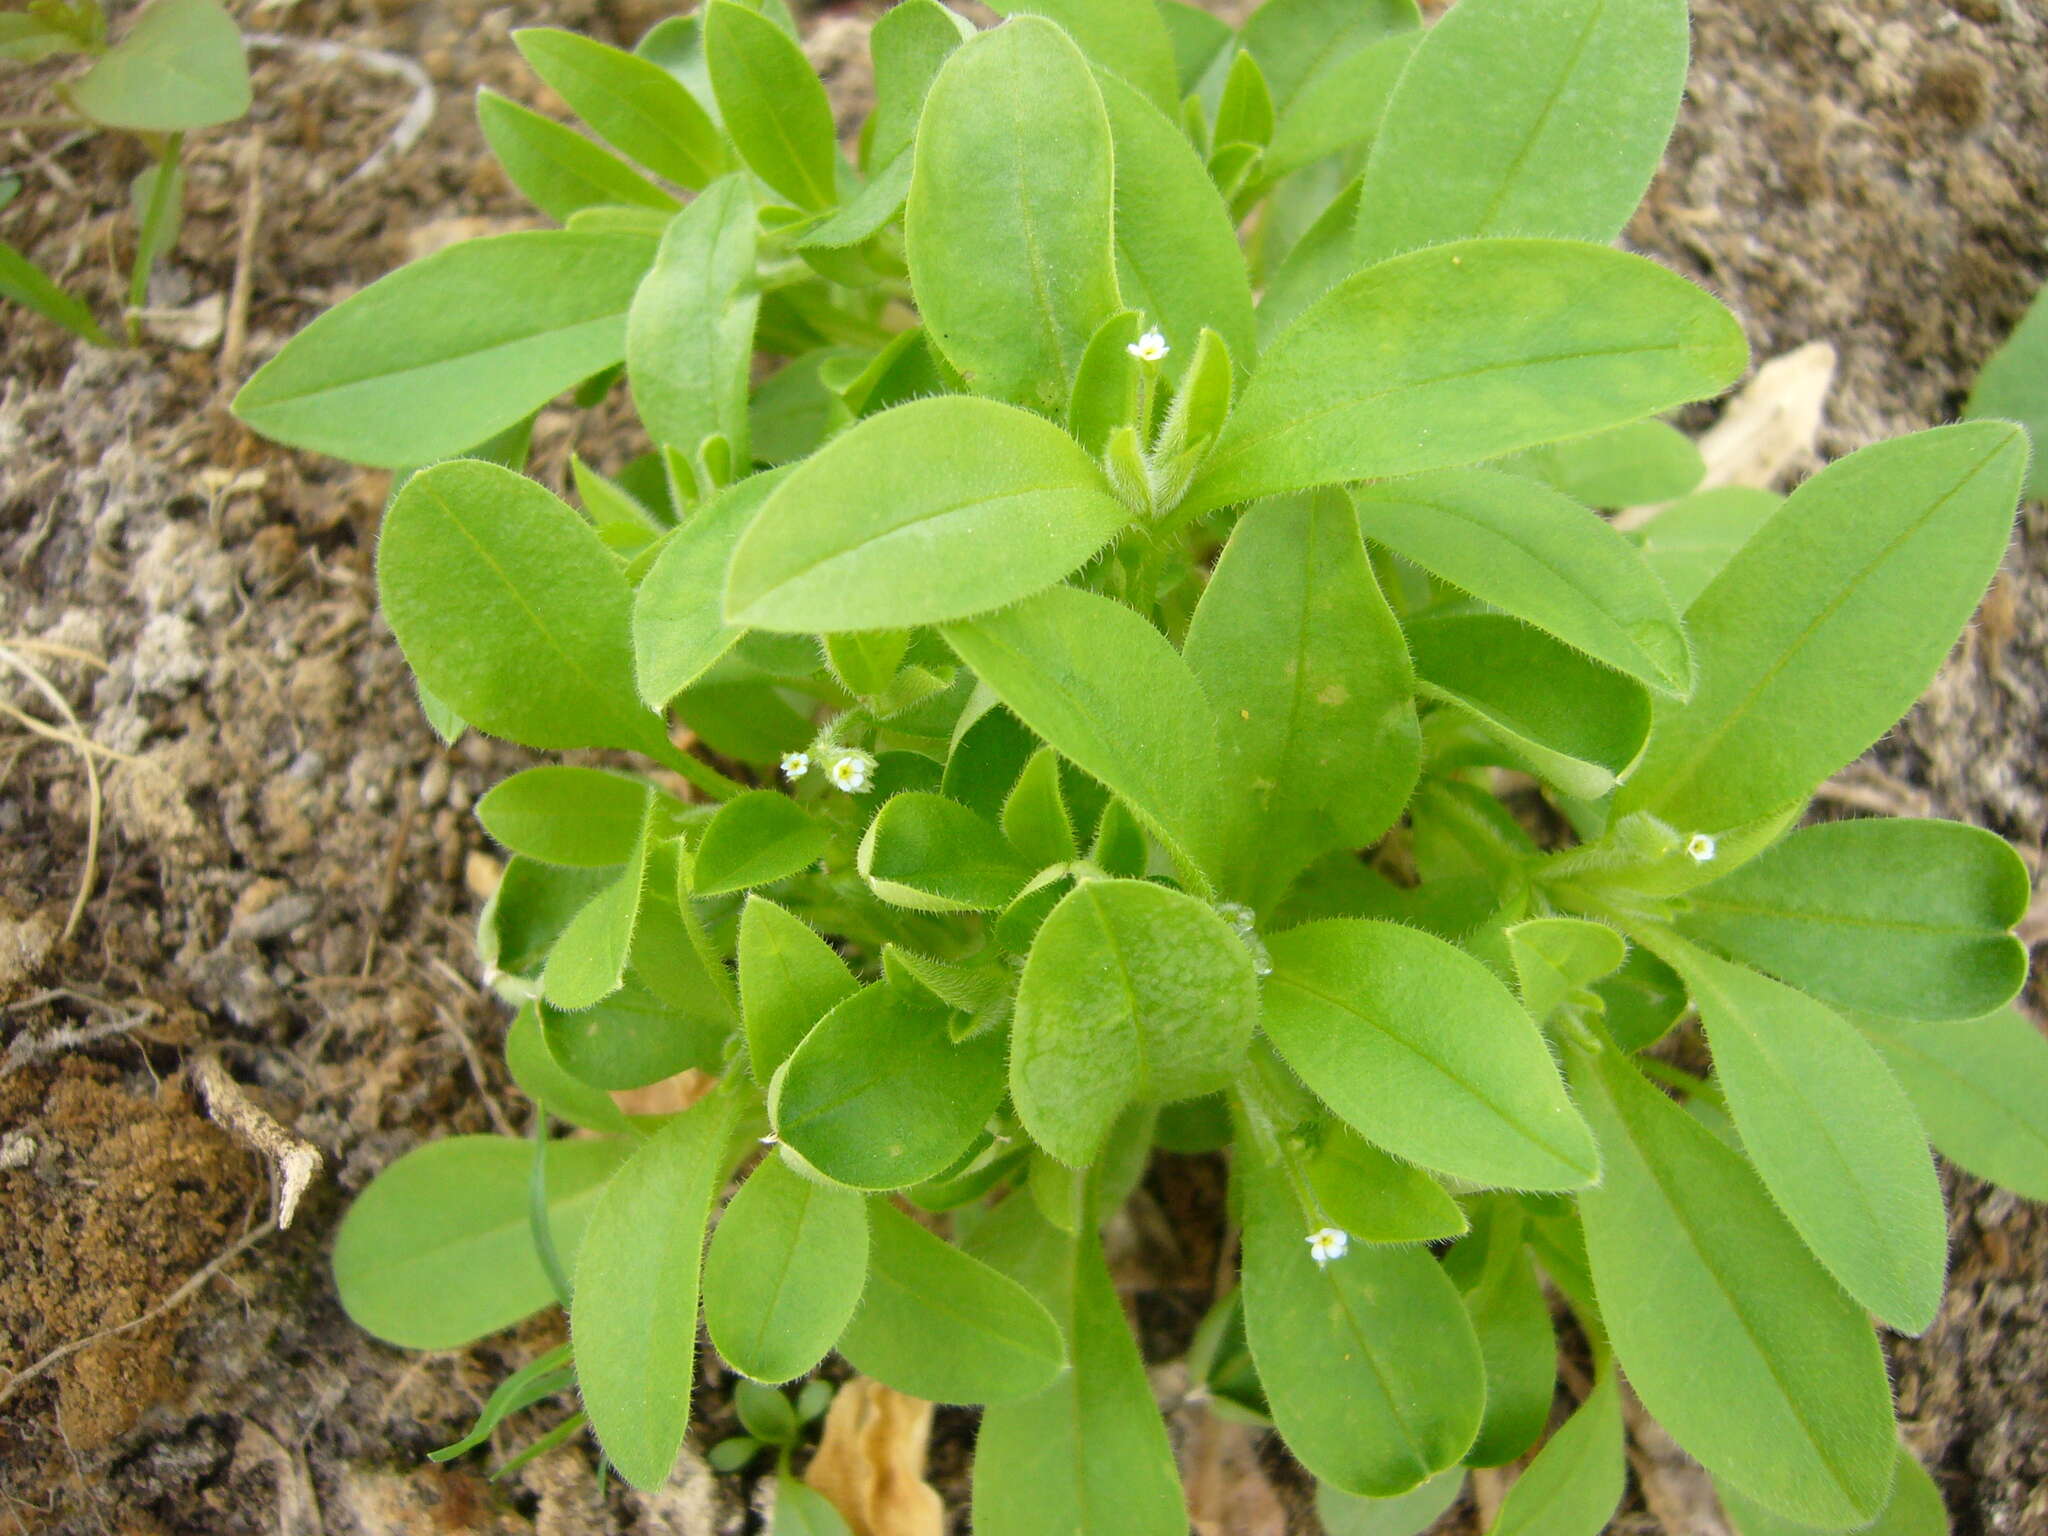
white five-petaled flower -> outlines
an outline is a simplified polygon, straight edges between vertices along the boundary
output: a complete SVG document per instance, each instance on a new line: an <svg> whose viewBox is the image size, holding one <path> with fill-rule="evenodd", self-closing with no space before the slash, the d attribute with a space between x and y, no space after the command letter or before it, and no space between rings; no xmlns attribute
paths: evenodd
<svg viewBox="0 0 2048 1536"><path fill-rule="evenodd" d="M1312 1259L1320 1268L1347 1255L1350 1240L1348 1232L1334 1227L1325 1227L1307 1235L1306 1240Z"/></svg>
<svg viewBox="0 0 2048 1536"><path fill-rule="evenodd" d="M1686 852L1696 863L1703 864L1714 860L1717 850L1717 844L1714 837L1705 833L1694 833L1686 842Z"/></svg>
<svg viewBox="0 0 2048 1536"><path fill-rule="evenodd" d="M792 782L802 778L808 773L811 766L811 759L809 753L800 751L784 753L781 759L780 768L785 780Z"/></svg>
<svg viewBox="0 0 2048 1536"><path fill-rule="evenodd" d="M830 766L829 777L836 787L849 794L864 793L872 786L874 761L863 753L849 752L838 757Z"/></svg>
<svg viewBox="0 0 2048 1536"><path fill-rule="evenodd" d="M1170 350L1164 334L1155 328L1147 331L1127 347L1127 351L1142 362L1157 363L1167 356Z"/></svg>

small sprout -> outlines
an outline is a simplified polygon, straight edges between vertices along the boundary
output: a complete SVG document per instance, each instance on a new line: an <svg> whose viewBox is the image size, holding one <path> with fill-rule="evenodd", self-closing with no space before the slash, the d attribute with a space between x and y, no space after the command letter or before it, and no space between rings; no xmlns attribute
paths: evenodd
<svg viewBox="0 0 2048 1536"><path fill-rule="evenodd" d="M780 769L785 780L792 783L806 776L811 766L810 753L802 751L783 753L780 764Z"/></svg>
<svg viewBox="0 0 2048 1536"><path fill-rule="evenodd" d="M1686 841L1686 852L1696 863L1703 864L1710 862L1716 857L1717 847L1716 839L1707 833L1695 833Z"/></svg>
<svg viewBox="0 0 2048 1536"><path fill-rule="evenodd" d="M1350 1240L1348 1232L1334 1227L1324 1227L1308 1235L1305 1240L1309 1246L1311 1257L1319 1267L1325 1267L1331 1262L1346 1257Z"/></svg>
<svg viewBox="0 0 2048 1536"><path fill-rule="evenodd" d="M1170 349L1163 333L1156 329L1147 331L1127 347L1127 351L1143 363L1158 363L1168 355Z"/></svg>
<svg viewBox="0 0 2048 1536"><path fill-rule="evenodd" d="M829 768L829 776L834 786L849 794L865 793L873 784L874 760L863 753L849 752L838 757Z"/></svg>

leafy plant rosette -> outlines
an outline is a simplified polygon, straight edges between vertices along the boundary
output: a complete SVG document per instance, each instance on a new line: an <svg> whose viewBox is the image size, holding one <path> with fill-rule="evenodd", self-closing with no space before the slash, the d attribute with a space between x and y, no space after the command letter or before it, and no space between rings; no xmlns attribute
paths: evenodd
<svg viewBox="0 0 2048 1536"><path fill-rule="evenodd" d="M1159 1147L1228 1151L1241 1277L1199 1332L1191 1365L1219 1409L1272 1424L1320 1482L1333 1529L1426 1525L1462 1473L1539 1452L1498 1513L1499 1532L1597 1532L1624 1492L1620 1379L1720 1484L1742 1530L1940 1530L1939 1498L1899 1441L1877 1332L1927 1328L1944 1284L1943 1200L1929 1148L2033 1197L2048 1197L2048 1046L2017 1012L2027 871L1997 837L1940 820L1798 824L1815 787L1887 731L1934 674L1998 567L2029 456L2018 427L1975 421L1874 445L1777 496L1697 488L1700 457L1658 414L1725 390L1748 362L1738 323L1709 293L1615 245L1677 114L1688 48L1682 0L1465 0L1425 32L1410 0L1269 0L1238 33L1186 4L1037 0L980 33L931 0L903 0L874 26L875 105L850 155L781 5L716 0L623 51L546 28L515 41L594 139L485 92L481 121L510 178L563 227L471 240L400 270L316 320L242 390L239 414L280 441L402 470L378 554L382 603L435 721L548 750L619 749L653 767L534 766L492 789L478 815L510 856L479 940L512 1022L508 1066L538 1107L534 1142L457 1136L401 1158L355 1202L333 1260L349 1312L394 1343L446 1349L563 1303L571 1342L510 1383L488 1420L574 1386L606 1460L635 1485L660 1484L687 1433L699 1312L722 1359L760 1384L799 1379L830 1354L916 1397L981 1406L974 1525L989 1536L1186 1531L1171 1451L1105 1265L1100 1231ZM575 459L573 505L519 472L534 414L568 389L586 406L624 387L656 448L608 476ZM1559 1361L1546 1280L1591 1348L1591 1386L1549 1438ZM694 1067L719 1083L683 1114L631 1117L610 1096ZM1659 1045L1696 1012L1713 1072L1683 1071ZM1634 535L1601 512L1665 503Z"/></svg>

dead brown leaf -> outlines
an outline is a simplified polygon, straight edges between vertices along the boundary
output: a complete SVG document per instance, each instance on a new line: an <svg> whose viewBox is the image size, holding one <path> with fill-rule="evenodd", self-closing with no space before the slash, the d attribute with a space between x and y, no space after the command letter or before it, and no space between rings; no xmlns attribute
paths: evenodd
<svg viewBox="0 0 2048 1536"><path fill-rule="evenodd" d="M1287 1536L1287 1514L1261 1467L1247 1426L1199 1411L1184 1450L1184 1475L1190 1520L1197 1536Z"/></svg>
<svg viewBox="0 0 2048 1536"><path fill-rule="evenodd" d="M942 1536L945 1515L939 1495L924 1479L933 1412L931 1403L906 1396L870 1378L857 1377L840 1389L827 1416L821 1444L804 1480L836 1507L857 1536Z"/></svg>

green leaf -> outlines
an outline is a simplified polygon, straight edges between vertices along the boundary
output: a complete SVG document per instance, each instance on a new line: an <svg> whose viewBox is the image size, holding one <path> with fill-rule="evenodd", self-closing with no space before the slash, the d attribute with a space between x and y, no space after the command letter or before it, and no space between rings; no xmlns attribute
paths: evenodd
<svg viewBox="0 0 2048 1536"><path fill-rule="evenodd" d="M537 748L616 747L673 758L661 720L643 705L632 688L631 590L594 529L542 486L495 465L457 459L425 470L407 480L386 516L378 549L378 584L383 610L411 667L425 686L478 729Z"/></svg>
<svg viewBox="0 0 2048 1536"><path fill-rule="evenodd" d="M831 841L831 828L783 794L764 790L747 792L722 805L706 827L693 862L692 891L698 896L711 896L770 884L817 864Z"/></svg>
<svg viewBox="0 0 2048 1536"><path fill-rule="evenodd" d="M1969 422L1875 444L1833 464L1795 491L1781 511L1746 543L1687 612L1701 686L1685 707L1660 708L1646 759L1616 800L1617 815L1648 808L1680 828L1720 831L1750 821L1800 797L1859 754L1897 720L1932 678L1988 585L2006 548L2027 456L2026 436L2008 425Z"/></svg>
<svg viewBox="0 0 2048 1536"><path fill-rule="evenodd" d="M1544 1292L1523 1242L1519 1208L1496 1197L1483 1202L1484 1213L1472 1236L1454 1247L1446 1264L1461 1293L1479 1343L1485 1374L1485 1407L1478 1435L1462 1458L1466 1466L1497 1467L1519 1459L1540 1438L1548 1419L1558 1375L1558 1346Z"/></svg>
<svg viewBox="0 0 2048 1536"><path fill-rule="evenodd" d="M1283 118L1301 101L1332 77L1342 74L1346 64L1369 48L1420 28L1420 18L1414 0L1265 0L1244 23L1244 46L1259 60L1278 112Z"/></svg>
<svg viewBox="0 0 2048 1536"><path fill-rule="evenodd" d="M1218 146L1248 144L1262 148L1270 141L1274 125L1274 105L1269 85L1255 57L1241 50L1233 61L1225 81L1211 129L1211 140Z"/></svg>
<svg viewBox="0 0 2048 1536"><path fill-rule="evenodd" d="M1962 413L1968 418L2016 421L2025 428L2036 446L2026 492L2033 498L2048 496L2048 301L2038 294L2014 331L1981 370Z"/></svg>
<svg viewBox="0 0 2048 1536"><path fill-rule="evenodd" d="M832 1349L860 1301L868 1266L868 1204L859 1194L805 1177L772 1153L757 1165L719 1221L708 1250L704 1278L705 1321L714 1346L732 1367L759 1382L787 1382L810 1371Z"/></svg>
<svg viewBox="0 0 2048 1536"><path fill-rule="evenodd" d="M627 310L657 248L644 234L523 231L463 242L395 271L317 318L244 385L233 411L254 430L277 441L379 467L405 468L460 453L523 418L564 390L622 360Z"/></svg>
<svg viewBox="0 0 2048 1536"><path fill-rule="evenodd" d="M1468 710L1481 726L1508 749L1511 761L1530 770L1573 797L1590 800L1605 794L1639 757L1651 726L1650 698L1639 683L1593 662L1538 630L1501 614L1466 612L1415 619L1405 627L1422 694Z"/></svg>
<svg viewBox="0 0 2048 1536"><path fill-rule="evenodd" d="M836 1508L823 1496L793 1476L778 1475L775 1481L775 1491L769 1530L771 1536L851 1536L849 1528Z"/></svg>
<svg viewBox="0 0 2048 1536"><path fill-rule="evenodd" d="M33 63L52 56L85 51L85 39L77 32L26 12L0 13L0 59L24 63Z"/></svg>
<svg viewBox="0 0 2048 1536"><path fill-rule="evenodd" d="M1430 30L1398 83L1366 165L1357 254L1360 265L1442 241L1495 234L1553 236L1605 243L1617 237L1648 186L1677 119L1687 65L1688 21L1685 0L1555 0L1535 11L1515 0L1479 0Z"/></svg>
<svg viewBox="0 0 2048 1536"><path fill-rule="evenodd" d="M824 644L826 662L842 685L858 698L882 694L894 679L908 651L911 635L908 630L876 630L838 634L827 637Z"/></svg>
<svg viewBox="0 0 2048 1536"><path fill-rule="evenodd" d="M1285 109L1260 164L1261 177L1270 181L1311 166L1327 157L1368 144L1378 132L1398 81L1423 37L1419 30L1382 33L1363 46L1333 57L1329 66L1316 72ZM1343 215L1341 233L1344 268L1338 278L1353 270L1355 200Z"/></svg>
<svg viewBox="0 0 2048 1536"><path fill-rule="evenodd" d="M1002 1099L1005 1041L1000 1034L984 1034L955 1044L949 1028L951 1011L922 988L884 984L866 987L831 1010L805 1037L785 1063L770 1093L770 1112L783 1143L813 1167L839 1183L866 1190L897 1189L938 1176L963 1154Z"/></svg>
<svg viewBox="0 0 2048 1536"><path fill-rule="evenodd" d="M1079 856L1074 830L1061 790L1058 756L1051 748L1041 748L1030 758L1002 809L1002 830L1009 843L1030 863L1042 866L1071 862Z"/></svg>
<svg viewBox="0 0 2048 1536"><path fill-rule="evenodd" d="M734 551L726 583L725 610L731 622L754 628L796 632L902 628L957 619L1002 606L1050 586L1084 562L1121 529L1129 515L1086 452L1060 428L1026 411L992 401L953 396L915 401L866 418L796 467L768 499Z"/></svg>
<svg viewBox="0 0 2048 1536"><path fill-rule="evenodd" d="M648 787L644 780L607 770L553 765L527 769L500 782L477 803L476 814L488 834L507 849L554 865L597 868L622 864L632 857L640 838L646 811Z"/></svg>
<svg viewBox="0 0 2048 1536"><path fill-rule="evenodd" d="M1548 1020L1575 995L1622 968L1628 956L1627 944L1615 930L1601 923L1565 917L1531 919L1505 928L1504 935L1524 1008L1540 1023Z"/></svg>
<svg viewBox="0 0 2048 1536"><path fill-rule="evenodd" d="M1500 462L1498 468L1534 479L1586 506L1611 509L1674 501L1697 489L1706 468L1697 446L1679 430L1662 421L1646 420L1528 450Z"/></svg>
<svg viewBox="0 0 2048 1536"><path fill-rule="evenodd" d="M915 1223L884 1199L869 1202L870 1260L867 1289L839 1344L840 1353L858 1370L917 1398L948 1403L999 1403L1029 1397L1047 1388L1067 1364L1067 1352L1054 1317L1018 1283Z"/></svg>
<svg viewBox="0 0 2048 1536"><path fill-rule="evenodd" d="M1901 1446L1897 1460L1898 1471L1889 1500L1877 1521L1856 1527L1856 1536L1948 1536L1951 1528L1939 1488L1912 1453ZM1743 1496L1736 1488L1724 1486L1716 1489L1724 1510L1738 1536L1811 1536L1813 1528L1784 1519Z"/></svg>
<svg viewBox="0 0 2048 1536"><path fill-rule="evenodd" d="M742 1425L752 1437L765 1444L792 1448L798 1441L799 1427L794 1408L787 1397L773 1386L743 1378L734 1384L733 1403Z"/></svg>
<svg viewBox="0 0 2048 1536"><path fill-rule="evenodd" d="M217 0L155 0L137 18L121 41L95 61L85 74L61 88L75 110L101 125L153 133L180 132L232 121L248 112L253 97L243 40L232 16Z"/></svg>
<svg viewBox="0 0 2048 1536"><path fill-rule="evenodd" d="M1917 1334L1932 1324L1939 1306L1946 1268L1946 1221L1938 1177L1911 1103L1874 1050L1835 1014L1802 993L1686 945L1664 945L1663 956L1683 978L1703 1019L1716 1070L1744 1148L1776 1202L1819 1259L1857 1300L1896 1330Z"/></svg>
<svg viewBox="0 0 2048 1536"><path fill-rule="evenodd" d="M452 1444L429 1453L429 1459L438 1462L452 1460L486 1443L497 1426L512 1414L573 1388L574 1380L569 1347L563 1345L542 1354L500 1382L480 1412L469 1434Z"/></svg>
<svg viewBox="0 0 2048 1536"><path fill-rule="evenodd" d="M516 855L509 859L495 891L488 901L478 921L478 949L481 960L506 972L527 977L536 972L559 935L578 911L614 877L609 869L587 870L545 866L527 857Z"/></svg>
<svg viewBox="0 0 2048 1536"><path fill-rule="evenodd" d="M1904 1024L1868 1019L1858 1021L1903 1085L1936 1147L1948 1159L1971 1173L2036 1200L2048 1200L2048 1050L2038 1026L2016 1009L2007 1007L1978 1020L1932 1025Z"/></svg>
<svg viewBox="0 0 2048 1536"><path fill-rule="evenodd" d="M1174 348L1163 365L1169 377L1180 375L1204 326L1215 330L1247 367L1256 354L1257 339L1251 291L1233 221L1203 163L1174 122L1123 80L1105 73L1098 80L1113 139L1117 268L1123 303L1144 313L1149 324L1161 328Z"/></svg>
<svg viewBox="0 0 2048 1536"><path fill-rule="evenodd" d="M1194 674L1159 632L1130 609L1091 592L1056 587L987 618L945 628L946 642L1021 721L1069 760L1121 797L1155 835L1182 857L1204 865L1221 798L1211 706Z"/></svg>
<svg viewBox="0 0 2048 1536"><path fill-rule="evenodd" d="M1383 1498L1404 1493L1459 1461L1479 1428L1485 1388L1479 1345L1454 1286L1425 1248L1355 1246L1343 1257L1318 1265L1306 1242L1308 1222L1276 1169L1262 1169L1246 1180L1243 1261L1245 1329L1273 1417L1291 1452L1319 1479L1352 1494ZM1234 1167L1250 1172L1243 1157Z"/></svg>
<svg viewBox="0 0 2048 1536"><path fill-rule="evenodd" d="M1977 1019L2011 1001L2026 980L2027 948L2008 931L2026 915L2032 891L2026 867L2002 838L1978 828L1936 820L1866 819L1802 828L1733 873L1691 893L1678 925L1685 935L1833 1005L1896 1019L1931 1021Z"/></svg>
<svg viewBox="0 0 2048 1536"><path fill-rule="evenodd" d="M1570 1419L1555 1433L1508 1492L1491 1531L1491 1536L1598 1536L1607 1530L1625 1492L1627 1469L1618 1377L1610 1367L1598 1371L1591 1393Z"/></svg>
<svg viewBox="0 0 2048 1536"><path fill-rule="evenodd" d="M1660 1039L1689 1008L1683 983L1663 961L1641 946L1632 949L1621 971L1595 984L1594 991L1605 1007L1605 1029L1623 1051L1634 1052Z"/></svg>
<svg viewBox="0 0 2048 1536"><path fill-rule="evenodd" d="M738 463L747 463L748 392L758 298L755 274L756 234L752 196L744 177L732 176L711 185L669 224L654 263L633 300L626 331L627 370L635 406L652 439L689 455L711 434L724 434Z"/></svg>
<svg viewBox="0 0 2048 1536"><path fill-rule="evenodd" d="M1303 313L1271 343L1222 440L1189 494L1186 510L1195 512L1312 485L1397 476L1470 463L1546 441L1598 430L1717 393L1744 371L1748 353L1737 322L1711 295L1642 257L1565 240L1466 240L1383 262L1341 283ZM1589 291L1602 294L1599 306L1582 302Z"/></svg>
<svg viewBox="0 0 2048 1536"><path fill-rule="evenodd" d="M505 1045L506 1065L515 1082L542 1110L570 1124L608 1134L625 1134L633 1129L630 1120L605 1091L593 1087L569 1073L553 1056L535 1002L522 1007L509 1029Z"/></svg>
<svg viewBox="0 0 2048 1536"><path fill-rule="evenodd" d="M766 898L751 894L742 910L737 939L739 989L751 1071L757 1082L766 1084L807 1034L831 1010L857 991L857 983L832 948L806 924Z"/></svg>
<svg viewBox="0 0 2048 1536"><path fill-rule="evenodd" d="M342 1306L360 1327L391 1344L418 1349L453 1349L509 1326L554 1301L554 1293L534 1249L528 1210L534 1148L522 1138L474 1135L444 1138L416 1148L382 1170L350 1207L337 1232L332 1263ZM565 1258L575 1252L600 1191L632 1144L615 1140L550 1141L546 1151L549 1222L554 1245Z"/></svg>
<svg viewBox="0 0 2048 1536"><path fill-rule="evenodd" d="M1152 0L991 0L991 8L1004 17L1035 15L1050 19L1068 34L1092 63L1119 76L1162 113L1178 113L1181 96L1171 35Z"/></svg>
<svg viewBox="0 0 2048 1536"><path fill-rule="evenodd" d="M727 1152L739 1101L714 1093L650 1138L615 1175L593 1213L575 1268L571 1336L582 1403L607 1459L635 1488L656 1489L667 1479L687 1428L695 1366L700 1267L712 1203L728 1169Z"/></svg>
<svg viewBox="0 0 2048 1536"><path fill-rule="evenodd" d="M824 89L794 38L757 11L731 0L714 0L705 12L704 41L710 76L724 125L750 168L768 184L803 209L826 209L836 203L838 161L835 121Z"/></svg>
<svg viewBox="0 0 2048 1536"><path fill-rule="evenodd" d="M690 92L657 63L566 30L549 26L514 29L511 38L528 64L577 114L614 147L666 179L689 189L704 187L725 168L726 157L717 128Z"/></svg>
<svg viewBox="0 0 2048 1536"><path fill-rule="evenodd" d="M0 241L0 296L23 305L95 345L109 347L119 344L98 323L85 303L62 289L14 246Z"/></svg>
<svg viewBox="0 0 2048 1536"><path fill-rule="evenodd" d="M1108 122L1092 72L1078 48L1052 23L1028 16L974 37L950 56L930 88L921 122L905 221L911 280L930 338L976 392L1051 412L1065 403L1073 373L1095 328L1120 308L1113 245L1113 155Z"/></svg>
<svg viewBox="0 0 2048 1536"><path fill-rule="evenodd" d="M1304 924L1267 940L1274 970L1265 987L1263 1028L1279 1052L1317 1095L1364 1137L1395 1155L1475 1183L1527 1189L1581 1189L1597 1176L1600 1162L1590 1133L1570 1102L1538 1028L1481 963L1439 939L1395 923L1338 919Z"/></svg>
<svg viewBox="0 0 2048 1536"><path fill-rule="evenodd" d="M1066 1235L1049 1226L1029 1200L1012 1199L981 1227L977 1238L1004 1238L1005 1252L989 1256L1027 1287L1050 1311L1067 1343L1068 1367L1044 1392L1021 1401L997 1404L984 1411L977 1440L972 1519L979 1536L1041 1536L1051 1528L1073 1536L1187 1536L1187 1516L1173 1455L1139 1354L1093 1230Z"/></svg>
<svg viewBox="0 0 2048 1536"><path fill-rule="evenodd" d="M1317 1485L1315 1508L1327 1536L1424 1536L1457 1501L1467 1478L1463 1467L1452 1467L1407 1492L1388 1499L1362 1498L1324 1482Z"/></svg>
<svg viewBox="0 0 2048 1536"><path fill-rule="evenodd" d="M1358 496L1358 517L1365 536L1486 603L1534 626L1659 692L1685 697L1693 685L1692 661L1679 616L1637 548L1588 508L1519 476L1481 469L1441 471L1364 488Z"/></svg>
<svg viewBox="0 0 2048 1536"><path fill-rule="evenodd" d="M1413 698L1414 680L1403 636L1374 579L1348 496L1332 491L1264 503L1240 519L1195 612L1183 653L1208 696L1220 739L1224 780L1234 787L1220 825L1218 872L1228 893L1264 910L1312 860L1335 848L1357 848L1375 841L1399 815L1415 784L1421 757Z"/></svg>
<svg viewBox="0 0 2048 1536"><path fill-rule="evenodd" d="M599 892L568 924L557 939L541 977L542 995L552 1008L570 1012L589 1008L623 987L641 911L648 894L648 860L653 812L652 787L642 791L642 827L631 858L610 886Z"/></svg>
<svg viewBox="0 0 2048 1536"><path fill-rule="evenodd" d="M787 470L770 470L727 488L698 510L665 543L637 587L633 601L632 629L638 693L651 708L665 708L679 693L697 683L743 637L743 628L725 623L721 588L733 549L766 500L787 476Z"/></svg>
<svg viewBox="0 0 2048 1536"><path fill-rule="evenodd" d="M1306 1165L1307 1180L1330 1220L1357 1242L1392 1244L1431 1242L1461 1236L1469 1225L1462 1209L1430 1174L1383 1153L1341 1123L1332 1123L1322 1129L1321 1139Z"/></svg>
<svg viewBox="0 0 2048 1536"><path fill-rule="evenodd" d="M1730 486L1697 492L1667 506L1637 534L1645 558L1680 612L1686 611L1754 533L1768 521L1784 501L1772 492L1745 487Z"/></svg>
<svg viewBox="0 0 2048 1536"><path fill-rule="evenodd" d="M1083 1168L1095 1159L1113 1122L1128 1104L1190 1098L1225 1087L1241 1066L1259 1016L1258 988L1249 949L1208 906L1165 887L1139 881L1088 881L1066 896L1040 926L1024 969L1011 1036L1010 1087L1018 1114L1035 1141L1068 1166Z"/></svg>
<svg viewBox="0 0 2048 1536"><path fill-rule="evenodd" d="M1601 1183L1577 1196L1603 1320L1632 1386L1659 1423L1708 1470L1793 1517L1839 1528L1867 1522L1883 1507L1892 1476L1895 1442L1885 1359L1862 1310L1814 1260L1742 1158L1646 1081L1618 1052L1572 1055L1572 1082L1599 1138L1605 1170Z"/></svg>
<svg viewBox="0 0 2048 1536"><path fill-rule="evenodd" d="M870 823L858 850L858 869L878 895L895 905L933 912L991 910L1004 907L1017 896L1034 872L995 826L973 811L936 793L907 793L888 800Z"/></svg>
<svg viewBox="0 0 2048 1536"><path fill-rule="evenodd" d="M926 96L943 63L974 30L935 0L903 0L877 19L869 37L875 84L875 104L866 128L865 165L876 174L893 165L911 149Z"/></svg>
<svg viewBox="0 0 2048 1536"><path fill-rule="evenodd" d="M584 208L626 206L673 212L680 204L618 157L579 134L485 87L477 93L477 114L484 137L515 187L546 215L562 223Z"/></svg>

